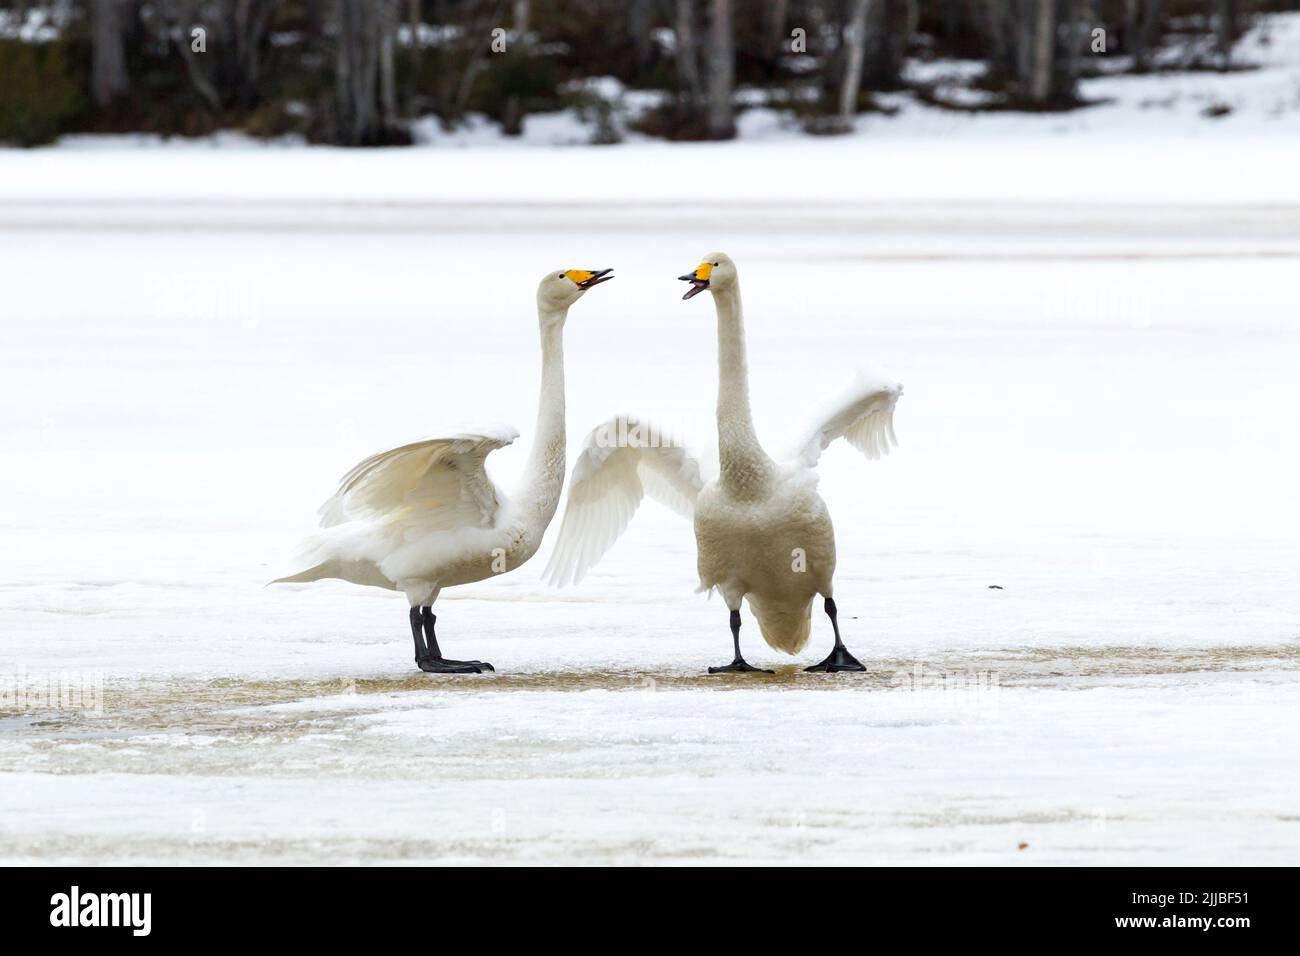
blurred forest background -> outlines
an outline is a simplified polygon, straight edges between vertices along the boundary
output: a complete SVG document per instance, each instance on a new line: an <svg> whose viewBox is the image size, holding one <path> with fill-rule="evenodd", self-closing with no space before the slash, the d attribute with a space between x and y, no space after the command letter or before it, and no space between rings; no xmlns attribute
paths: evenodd
<svg viewBox="0 0 1300 956"><path fill-rule="evenodd" d="M300 136L308 141L357 146L411 143L413 122L432 119L449 130L480 114L516 136L530 114L573 108L584 118L594 142L617 142L627 129L667 139L726 139L734 136L737 111L756 105L787 111L807 133L832 135L849 129L854 114L883 108L872 94L907 89L927 103L955 110L1065 110L1079 107L1078 79L1100 73L1235 69L1232 45L1258 13L1300 9L1300 0L170 0L0 0L0 142L35 146L72 132L140 132L191 136L238 128L255 137ZM907 61L969 63L973 96L950 97L903 69ZM626 92L636 91L641 106L632 117L614 115Z"/></svg>

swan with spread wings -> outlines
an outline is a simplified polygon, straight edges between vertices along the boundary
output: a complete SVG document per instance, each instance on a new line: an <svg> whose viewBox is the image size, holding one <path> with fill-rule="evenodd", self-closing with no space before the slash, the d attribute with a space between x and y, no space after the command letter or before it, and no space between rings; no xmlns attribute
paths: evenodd
<svg viewBox="0 0 1300 956"><path fill-rule="evenodd" d="M707 289L713 296L717 315L719 382L717 405L718 465L716 479L704 481L701 461L655 426L630 416L616 416L592 431L575 465L560 534L546 573L553 584L578 582L622 534L643 497L647 494L693 520L701 590L719 589L729 609L734 658L730 664L709 668L710 673L761 671L746 662L740 650L741 604L746 598L769 647L797 655L809 642L813 599L820 594L834 631L834 647L824 660L806 670L830 672L866 670L841 642L833 591L835 541L829 511L817 491L817 464L823 450L841 436L868 457L880 457L896 444L892 416L903 387L885 378L860 376L849 390L817 417L789 460L778 462L769 456L757 439L751 415L741 300L736 266L728 256L714 252L683 279L692 283L685 300Z"/></svg>
<svg viewBox="0 0 1300 956"><path fill-rule="evenodd" d="M609 270L559 270L544 277L536 293L543 361L536 434L520 488L508 498L485 472L485 460L492 451L512 443L519 433L507 426L469 430L400 446L364 459L343 477L336 493L320 507L321 529L306 543L308 569L271 583L309 582L329 578L405 592L410 605L409 616L417 666L425 672L461 674L495 670L489 662L444 659L437 641L432 606L442 589L485 579L517 568L534 555L557 508L563 483L565 462L565 388L561 337L568 310L589 288L613 278Z"/></svg>

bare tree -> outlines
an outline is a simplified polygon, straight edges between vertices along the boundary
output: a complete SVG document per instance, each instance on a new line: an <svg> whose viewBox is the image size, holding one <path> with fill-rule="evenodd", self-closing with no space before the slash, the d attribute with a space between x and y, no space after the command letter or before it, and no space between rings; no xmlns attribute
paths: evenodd
<svg viewBox="0 0 1300 956"><path fill-rule="evenodd" d="M281 0L232 0L223 0L223 6L231 7L228 18L233 42L234 61L232 67L236 77L236 97L242 106L250 106L255 103L260 93L261 69L261 54L271 22L277 11Z"/></svg>
<svg viewBox="0 0 1300 956"><path fill-rule="evenodd" d="M654 16L654 0L627 0L627 29L630 36L637 65L644 65L650 61L654 50L652 31L652 24Z"/></svg>
<svg viewBox="0 0 1300 956"><path fill-rule="evenodd" d="M1056 0L1035 0L1033 7L1032 48L1029 58L1030 64L1028 89L1030 100L1036 104L1043 104L1051 100L1055 91L1054 77L1057 41Z"/></svg>
<svg viewBox="0 0 1300 956"><path fill-rule="evenodd" d="M409 66L406 95L406 109L409 116L416 115L419 75L419 68L422 51L420 32L422 21L421 0L409 0L407 21L409 36Z"/></svg>
<svg viewBox="0 0 1300 956"><path fill-rule="evenodd" d="M694 0L676 0L676 21L675 26L677 49L677 63L682 85L689 101L691 111L697 110L702 100L703 94L698 58L697 42L694 33L694 25L696 11Z"/></svg>
<svg viewBox="0 0 1300 956"><path fill-rule="evenodd" d="M1239 0L1215 0L1215 24L1216 46L1219 57L1219 68L1224 71L1230 68L1232 47L1238 31L1239 10Z"/></svg>
<svg viewBox="0 0 1300 956"><path fill-rule="evenodd" d="M453 88L449 95L444 95L443 101L450 103L449 107L444 107L443 122L456 123L463 117L469 105L479 76L486 68L491 47L483 39L493 27L499 25L504 14L507 0L471 0L465 7L461 23L462 35L469 45L462 72L450 69L444 71L447 83Z"/></svg>
<svg viewBox="0 0 1300 956"><path fill-rule="evenodd" d="M200 0L190 0L173 8L174 19L171 24L186 71L189 81L208 108L216 113L222 109L222 100L213 81L197 58L192 48L191 31L199 21L198 9L200 5Z"/></svg>
<svg viewBox="0 0 1300 956"><path fill-rule="evenodd" d="M336 73L339 140L346 145L363 145L375 142L379 138L380 120L376 97L379 51L378 19L369 12L367 0L337 0L336 7L338 34L336 44Z"/></svg>
<svg viewBox="0 0 1300 956"><path fill-rule="evenodd" d="M396 124L398 113L394 47L398 22L397 0L378 0L377 9L374 15L378 18L380 97L383 125L390 128Z"/></svg>
<svg viewBox="0 0 1300 956"><path fill-rule="evenodd" d="M709 39L708 134L711 139L727 139L733 137L735 132L733 112L734 62L733 14L732 0L713 0Z"/></svg>
<svg viewBox="0 0 1300 956"><path fill-rule="evenodd" d="M899 84L903 67L911 39L917 31L920 13L917 0L875 0L866 20L866 36L862 86L870 88L894 88Z"/></svg>
<svg viewBox="0 0 1300 956"><path fill-rule="evenodd" d="M92 92L95 101L101 108L129 90L129 79L126 68L124 25L121 0L91 0Z"/></svg>
<svg viewBox="0 0 1300 956"><path fill-rule="evenodd" d="M770 45L769 55L775 59L785 52L785 45L787 38L786 27L788 8L788 0L770 0L768 12L769 16L768 41Z"/></svg>
<svg viewBox="0 0 1300 956"><path fill-rule="evenodd" d="M1126 51L1133 57L1134 71L1145 72L1149 67L1150 52L1158 38L1163 17L1162 0L1127 0L1126 8L1125 33Z"/></svg>
<svg viewBox="0 0 1300 956"><path fill-rule="evenodd" d="M1073 92L1077 87L1082 53L1085 48L1089 34L1089 23L1096 23L1096 14L1091 4L1091 0L1062 0L1064 7L1065 48L1063 53L1064 59L1063 67L1065 72L1064 82L1067 89Z"/></svg>
<svg viewBox="0 0 1300 956"><path fill-rule="evenodd" d="M1012 0L988 0L985 9L985 17L983 29L988 45L988 59L994 71L1003 75L1011 75L1018 72L1016 60L1016 33L1012 16Z"/></svg>
<svg viewBox="0 0 1300 956"><path fill-rule="evenodd" d="M996 72L1009 81L1010 101L1042 107L1068 103L1075 98L1078 48L1080 37L1076 22L1077 0L995 0L989 4L987 26L989 32L990 62Z"/></svg>
<svg viewBox="0 0 1300 956"><path fill-rule="evenodd" d="M845 40L847 56L839 98L839 128L847 132L851 127L852 118L855 113L860 90L866 42L866 27L873 0L854 0L851 16L845 30Z"/></svg>
<svg viewBox="0 0 1300 956"><path fill-rule="evenodd" d="M515 55L530 56L530 34L531 0L513 0L513 30L517 47ZM517 93L510 93L506 99L502 124L505 135L516 136L522 135L524 123L524 106Z"/></svg>

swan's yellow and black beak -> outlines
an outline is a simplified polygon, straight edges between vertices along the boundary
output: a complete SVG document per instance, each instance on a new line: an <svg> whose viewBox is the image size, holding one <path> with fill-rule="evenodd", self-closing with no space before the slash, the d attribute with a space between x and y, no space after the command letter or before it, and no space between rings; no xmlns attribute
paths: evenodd
<svg viewBox="0 0 1300 956"><path fill-rule="evenodd" d="M694 286L683 295L683 300L689 299L703 291L709 287L709 279L713 265L707 262L699 265L692 273L680 276L679 280L692 282Z"/></svg>
<svg viewBox="0 0 1300 956"><path fill-rule="evenodd" d="M611 274L614 269L607 269L596 271L573 269L565 272L565 276L575 283L578 287L584 291L596 285L614 278Z"/></svg>

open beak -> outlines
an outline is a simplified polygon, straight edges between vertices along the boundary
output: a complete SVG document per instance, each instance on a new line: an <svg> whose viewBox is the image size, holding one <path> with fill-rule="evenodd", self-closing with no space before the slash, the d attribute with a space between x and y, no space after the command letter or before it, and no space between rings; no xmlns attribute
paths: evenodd
<svg viewBox="0 0 1300 956"><path fill-rule="evenodd" d="M584 270L570 270L564 274L583 291L603 282L610 280L615 277L611 275L613 268L596 271Z"/></svg>
<svg viewBox="0 0 1300 956"><path fill-rule="evenodd" d="M709 287L709 279L712 267L711 263L702 263L690 274L679 276L679 280L693 283L692 287L682 296L683 300L687 300L703 291Z"/></svg>

